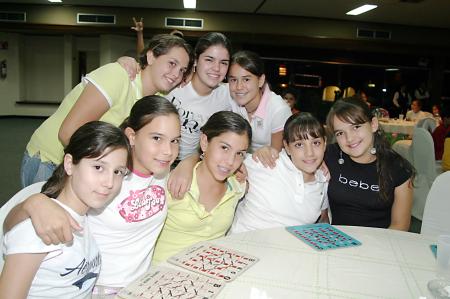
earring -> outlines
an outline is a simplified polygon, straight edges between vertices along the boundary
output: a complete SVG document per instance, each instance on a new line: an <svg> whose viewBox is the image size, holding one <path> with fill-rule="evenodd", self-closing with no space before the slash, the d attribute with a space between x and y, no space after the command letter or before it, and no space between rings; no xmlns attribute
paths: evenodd
<svg viewBox="0 0 450 299"><path fill-rule="evenodd" d="M370 154L375 155L376 153L377 152L375 147L372 147L370 150Z"/></svg>
<svg viewBox="0 0 450 299"><path fill-rule="evenodd" d="M344 160L342 156L342 151L340 151L340 158L338 160L338 164L340 165L344 164Z"/></svg>
<svg viewBox="0 0 450 299"><path fill-rule="evenodd" d="M199 158L201 159L199 160L203 160L205 155L203 152L201 153Z"/></svg>

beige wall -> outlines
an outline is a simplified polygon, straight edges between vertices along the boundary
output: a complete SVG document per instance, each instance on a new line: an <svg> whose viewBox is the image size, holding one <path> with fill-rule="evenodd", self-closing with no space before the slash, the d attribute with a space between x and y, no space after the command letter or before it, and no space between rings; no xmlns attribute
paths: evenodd
<svg viewBox="0 0 450 299"><path fill-rule="evenodd" d="M135 46L135 39L129 36L105 35L98 37L74 37L70 35L37 35L10 33L0 33L0 41L8 41L8 50L0 50L0 61L6 58L8 70L7 78L0 81L0 115L14 115L47 116L53 113L57 105L20 104L16 102L60 102L79 80L78 75L78 51L84 51L88 53L87 66L88 72L100 65L112 62L129 50L133 51Z"/></svg>

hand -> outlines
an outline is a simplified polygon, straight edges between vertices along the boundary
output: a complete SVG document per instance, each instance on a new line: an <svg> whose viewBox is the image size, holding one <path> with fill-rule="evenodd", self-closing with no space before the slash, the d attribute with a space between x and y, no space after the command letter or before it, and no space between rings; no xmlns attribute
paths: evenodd
<svg viewBox="0 0 450 299"><path fill-rule="evenodd" d="M198 155L193 155L181 161L177 166L170 174L167 185L168 189L174 199L182 199L185 193L190 189L192 181L193 169L198 161L199 158Z"/></svg>
<svg viewBox="0 0 450 299"><path fill-rule="evenodd" d="M321 215L318 221L318 223L328 223L329 225L330 221L330 220L328 216L328 209L326 209L321 211Z"/></svg>
<svg viewBox="0 0 450 299"><path fill-rule="evenodd" d="M253 153L252 157L254 161L258 162L258 161L262 163L264 167L269 167L273 169L276 165L276 160L278 159L279 155L279 151L269 146L265 146L261 148L260 148Z"/></svg>
<svg viewBox="0 0 450 299"><path fill-rule="evenodd" d="M238 169L235 174L237 179L240 184L241 182L241 184L246 182L248 175L248 173L245 165L242 163L240 167Z"/></svg>
<svg viewBox="0 0 450 299"><path fill-rule="evenodd" d="M121 56L117 61L125 70L128 74L131 81L133 81L138 73L140 72L140 67L139 63L137 63L135 59L131 57L125 56Z"/></svg>
<svg viewBox="0 0 450 299"><path fill-rule="evenodd" d="M327 181L328 182L329 182L331 178L330 174L329 169L324 161L323 161L319 167L320 171L321 170Z"/></svg>
<svg viewBox="0 0 450 299"><path fill-rule="evenodd" d="M56 203L51 200L46 196L42 194L35 194L29 198L24 206L24 208L30 216L33 225L37 234L46 245L54 244L54 245L71 242L73 238L72 230L81 231L82 227L71 217L69 213Z"/></svg>
<svg viewBox="0 0 450 299"><path fill-rule="evenodd" d="M131 29L132 29L139 33L140 32L142 32L144 28L143 18L141 16L139 23L138 20L137 22L135 17L133 17L134 27L131 27Z"/></svg>

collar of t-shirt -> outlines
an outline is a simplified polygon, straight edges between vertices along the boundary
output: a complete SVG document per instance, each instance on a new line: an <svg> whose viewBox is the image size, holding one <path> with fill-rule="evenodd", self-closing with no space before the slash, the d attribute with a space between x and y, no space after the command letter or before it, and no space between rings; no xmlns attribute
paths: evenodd
<svg viewBox="0 0 450 299"><path fill-rule="evenodd" d="M284 148L280 153L280 162L284 164L288 170L298 175L302 178L302 182L303 180L303 175L302 171L297 168L294 164L285 150ZM318 169L315 173L315 178L316 182L323 183L325 183L327 180L321 169Z"/></svg>
<svg viewBox="0 0 450 299"><path fill-rule="evenodd" d="M214 210L225 202L234 197L235 194L239 193L243 193L245 186L242 186L236 179L234 175L226 179L228 180L226 181L227 185L227 190L224 196L214 209L211 210L208 214L214 211ZM186 193L190 196L192 200L198 203L198 201L200 194L197 182L196 170L201 162L198 162L193 170L193 174L191 186L190 190ZM203 207L202 211L206 211ZM200 207L204 205L199 204Z"/></svg>
<svg viewBox="0 0 450 299"><path fill-rule="evenodd" d="M253 115L253 117L257 117L261 119L264 119L266 115L268 102L270 98L271 94L271 91L267 84L265 84L264 87L263 94L261 97L261 99L257 109Z"/></svg>

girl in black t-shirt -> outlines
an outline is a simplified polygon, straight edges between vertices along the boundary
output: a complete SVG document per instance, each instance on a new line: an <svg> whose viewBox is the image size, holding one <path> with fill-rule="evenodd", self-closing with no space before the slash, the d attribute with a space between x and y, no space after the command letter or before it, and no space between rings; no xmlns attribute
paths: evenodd
<svg viewBox="0 0 450 299"><path fill-rule="evenodd" d="M391 149L389 144L380 130L377 118L372 116L368 107L360 98L350 98L335 102L327 117L327 126L335 136L337 144L331 144L326 151L325 160L331 174L331 178L328 190L328 194L333 224L365 226L389 228L407 231L409 229L411 213L413 188L412 183L415 172L411 164Z"/></svg>

